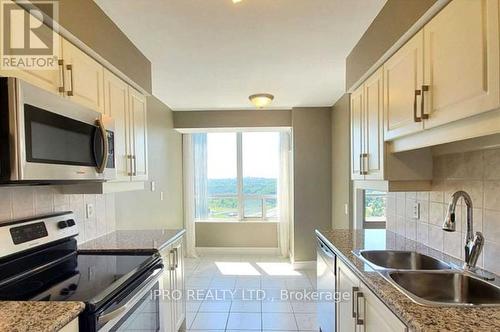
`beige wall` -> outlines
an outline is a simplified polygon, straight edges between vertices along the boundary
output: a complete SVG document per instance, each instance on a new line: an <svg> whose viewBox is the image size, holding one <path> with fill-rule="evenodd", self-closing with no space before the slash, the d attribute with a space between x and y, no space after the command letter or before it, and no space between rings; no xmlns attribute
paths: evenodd
<svg viewBox="0 0 500 332"><path fill-rule="evenodd" d="M478 265L495 273L500 274L500 208L500 148L491 150L467 152L434 157L433 178L432 192L422 192L392 193L388 194L387 215L387 228L409 238L417 241L455 257L464 259L463 247L466 229L465 223L466 217L465 208L462 204L458 209L457 218L457 232L444 232L441 228L451 194L458 190L464 190L470 194L473 202L474 231L482 231L485 238L484 250L478 261ZM421 208L420 219L416 220L412 218L412 208L414 203L420 203Z"/></svg>
<svg viewBox="0 0 500 332"><path fill-rule="evenodd" d="M196 224L196 247L246 247L269 248L278 248L278 224L274 222L256 222L258 223L248 222L233 223L227 222L201 222Z"/></svg>
<svg viewBox="0 0 500 332"><path fill-rule="evenodd" d="M293 108L292 113L293 143L294 149L294 227L294 261L308 261L315 260L316 255L314 230L318 228L331 228L331 177L332 173L331 154L331 108Z"/></svg>
<svg viewBox="0 0 500 332"><path fill-rule="evenodd" d="M93 0L59 0L59 24L97 53L112 64L123 73L149 93L152 91L151 68L151 63L114 23L100 8Z"/></svg>
<svg viewBox="0 0 500 332"><path fill-rule="evenodd" d="M175 128L184 129L209 128L222 128L226 127L231 128L256 127L291 127L291 110L229 110L227 111L184 111L174 112L174 124Z"/></svg>
<svg viewBox="0 0 500 332"><path fill-rule="evenodd" d="M381 58L384 53L407 31L437 0L388 0L382 9L349 55L346 60L346 85L348 91L374 63Z"/></svg>
<svg viewBox="0 0 500 332"><path fill-rule="evenodd" d="M156 192L150 192L150 182L146 183L146 190L116 194L117 229L147 229L170 228L183 228L182 175L182 135L173 129L173 112L159 100L154 97L149 97L147 101L148 131L148 146L149 180L156 183ZM160 201L160 194L163 190L165 199Z"/></svg>
<svg viewBox="0 0 500 332"><path fill-rule="evenodd" d="M349 213L351 213L351 191L350 168L350 95L345 93L335 104L332 109L332 116L331 120L332 128L332 217L332 227L337 228L349 228L351 224L350 219L350 215L345 213L345 205L347 204Z"/></svg>

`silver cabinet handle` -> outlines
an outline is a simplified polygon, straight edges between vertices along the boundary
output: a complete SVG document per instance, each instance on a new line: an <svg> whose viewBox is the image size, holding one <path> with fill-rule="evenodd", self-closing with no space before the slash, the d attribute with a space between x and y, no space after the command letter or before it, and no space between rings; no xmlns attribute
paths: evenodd
<svg viewBox="0 0 500 332"><path fill-rule="evenodd" d="M137 176L137 171L136 156L134 155L132 155L133 165L133 176Z"/></svg>
<svg viewBox="0 0 500 332"><path fill-rule="evenodd" d="M64 93L65 91L65 82L64 65L64 61L63 59L59 59L58 61L58 65L60 70L61 86L59 86L58 90L60 93Z"/></svg>
<svg viewBox="0 0 500 332"><path fill-rule="evenodd" d="M132 155L127 155L127 160L128 158L130 168L128 168L128 165L127 168L128 173L127 171L128 177L129 176L133 176L133 166ZM131 170L129 171L128 171L129 169Z"/></svg>
<svg viewBox="0 0 500 332"><path fill-rule="evenodd" d="M174 266L176 270L178 267L178 248L174 248Z"/></svg>
<svg viewBox="0 0 500 332"><path fill-rule="evenodd" d="M424 100L425 92L428 92L429 90L429 85L422 85L421 102L421 118L424 119L429 119L429 115L425 113L425 102Z"/></svg>
<svg viewBox="0 0 500 332"><path fill-rule="evenodd" d="M67 96L73 96L74 94L74 87L73 72L73 68L71 64L70 64L66 66L66 68L70 74L70 77L71 89L67 91Z"/></svg>
<svg viewBox="0 0 500 332"><path fill-rule="evenodd" d="M360 318L359 311L359 300L360 298L364 298L364 294L361 292L357 292L356 295L356 315L355 317L357 326L358 325L363 325L364 323L364 319Z"/></svg>
<svg viewBox="0 0 500 332"><path fill-rule="evenodd" d="M176 267L175 266L175 250L173 249L172 248L169 252L169 269L172 271L174 271ZM173 258L171 262L170 260L170 256L171 258L170 254L174 255L173 256Z"/></svg>
<svg viewBox="0 0 500 332"><path fill-rule="evenodd" d="M360 154L359 157L359 166L360 170L359 171L359 175L363 175L363 154Z"/></svg>
<svg viewBox="0 0 500 332"><path fill-rule="evenodd" d="M368 175L368 161L369 155L367 153L363 153L362 155L363 159L362 166L363 164L363 170L362 174L364 175Z"/></svg>
<svg viewBox="0 0 500 332"><path fill-rule="evenodd" d="M415 90L414 95L413 112L414 110L414 122L421 122L422 120L422 118L417 115L417 96L420 96L421 94L421 90Z"/></svg>
<svg viewBox="0 0 500 332"><path fill-rule="evenodd" d="M359 291L359 287L352 287L352 292L351 290L352 298L352 316L353 318L357 318L357 303L355 303L357 299L356 295Z"/></svg>

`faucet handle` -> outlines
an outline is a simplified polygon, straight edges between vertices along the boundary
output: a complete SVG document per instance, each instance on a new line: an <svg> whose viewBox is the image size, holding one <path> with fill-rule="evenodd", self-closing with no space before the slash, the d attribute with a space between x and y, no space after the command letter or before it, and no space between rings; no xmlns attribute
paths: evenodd
<svg viewBox="0 0 500 332"><path fill-rule="evenodd" d="M466 247L465 254L466 252L465 263L468 270L474 270L476 266L477 261L484 245L484 237L481 232L476 232L473 240L466 243Z"/></svg>

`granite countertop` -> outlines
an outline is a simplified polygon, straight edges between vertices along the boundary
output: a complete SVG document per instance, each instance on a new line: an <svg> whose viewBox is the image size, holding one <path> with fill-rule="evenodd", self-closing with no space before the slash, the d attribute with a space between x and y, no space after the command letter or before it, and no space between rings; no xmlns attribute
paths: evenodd
<svg viewBox="0 0 500 332"><path fill-rule="evenodd" d="M386 230L351 230L339 229L337 230L317 230L316 232L331 248L343 262L347 264L370 289L387 305L389 309L403 321L411 331L495 331L500 331L500 307L427 307L416 304L387 281L377 272L353 254L351 250L364 249L380 250L384 249L416 251L442 260L446 262L460 263L460 261L441 252Z"/></svg>
<svg viewBox="0 0 500 332"><path fill-rule="evenodd" d="M119 230L89 241L78 246L79 251L87 252L108 250L113 251L149 251L153 250L158 251L169 245L180 237L185 233L185 229L158 229L156 230Z"/></svg>
<svg viewBox="0 0 500 332"><path fill-rule="evenodd" d="M54 302L38 301L34 302L20 301L2 301L0 304L0 331L19 332L23 331L40 332L58 331L77 317L84 310L85 306L83 302Z"/></svg>

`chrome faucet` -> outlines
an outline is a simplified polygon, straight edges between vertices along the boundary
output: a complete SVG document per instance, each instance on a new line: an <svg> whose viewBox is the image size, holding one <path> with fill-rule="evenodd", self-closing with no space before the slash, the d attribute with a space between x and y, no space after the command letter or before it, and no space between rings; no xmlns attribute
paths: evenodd
<svg viewBox="0 0 500 332"><path fill-rule="evenodd" d="M456 230L455 213L457 203L460 198L463 197L467 208L467 228L465 240L465 259L464 270L473 271L475 270L477 261L484 245L484 238L481 232L476 232L474 235L473 228L473 209L471 197L464 191L457 191L451 196L451 200L449 204L448 211L442 227L442 229L449 232L453 232Z"/></svg>

